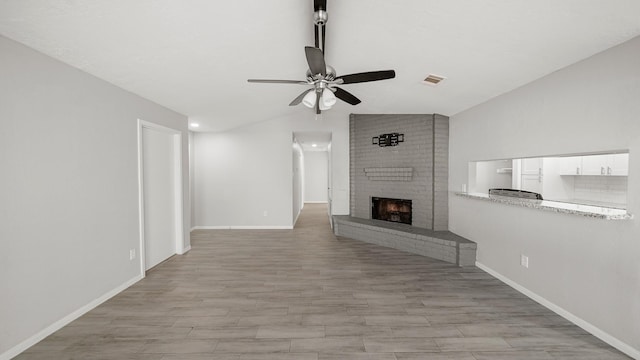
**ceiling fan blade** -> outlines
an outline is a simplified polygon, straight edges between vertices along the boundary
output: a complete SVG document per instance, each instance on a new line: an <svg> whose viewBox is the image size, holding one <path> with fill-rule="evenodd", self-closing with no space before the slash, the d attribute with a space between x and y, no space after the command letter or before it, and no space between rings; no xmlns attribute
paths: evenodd
<svg viewBox="0 0 640 360"><path fill-rule="evenodd" d="M295 106L301 103L303 99L309 92L314 91L314 88L312 88L307 90L302 93L292 101L289 105L290 106Z"/></svg>
<svg viewBox="0 0 640 360"><path fill-rule="evenodd" d="M260 79L248 79L247 81L251 83L268 83L289 84L294 84L309 85L309 83L305 81L295 80L280 80Z"/></svg>
<svg viewBox="0 0 640 360"><path fill-rule="evenodd" d="M336 87L334 87L335 91L335 96L340 99L352 105L356 105L362 102L360 100L356 97L350 93L340 88Z"/></svg>
<svg viewBox="0 0 640 360"><path fill-rule="evenodd" d="M316 102L315 106L316 110L316 114L319 115L321 114L320 105L321 97L320 92L316 92Z"/></svg>
<svg viewBox="0 0 640 360"><path fill-rule="evenodd" d="M305 47L305 52L310 71L311 71L312 75L322 74L324 77L326 74L326 66L323 53L319 48L311 47Z"/></svg>
<svg viewBox="0 0 640 360"><path fill-rule="evenodd" d="M377 71L358 73L340 76L335 79L337 80L342 79L344 84L360 83L374 81L390 79L395 77L395 70L384 70L382 71Z"/></svg>
<svg viewBox="0 0 640 360"><path fill-rule="evenodd" d="M314 11L323 10L327 11L327 1L325 0L314 0Z"/></svg>

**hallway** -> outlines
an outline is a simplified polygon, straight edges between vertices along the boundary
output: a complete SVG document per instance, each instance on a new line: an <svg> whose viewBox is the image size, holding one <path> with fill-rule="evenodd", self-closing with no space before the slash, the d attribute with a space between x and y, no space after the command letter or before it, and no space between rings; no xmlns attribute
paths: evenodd
<svg viewBox="0 0 640 360"><path fill-rule="evenodd" d="M375 360L448 359L465 360L516 359L628 359L624 355L477 268L460 268L444 262L332 235L325 204L306 204L294 230L197 230L192 233L192 250L184 256L175 256L148 272L146 278L59 331L21 355L16 359L141 359L145 360L264 359L288 360L365 359Z"/></svg>

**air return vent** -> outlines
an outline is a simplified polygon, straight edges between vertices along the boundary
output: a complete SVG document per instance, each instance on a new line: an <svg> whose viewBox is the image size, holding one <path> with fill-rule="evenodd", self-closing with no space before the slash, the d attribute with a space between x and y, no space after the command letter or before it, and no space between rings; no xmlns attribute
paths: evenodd
<svg viewBox="0 0 640 360"><path fill-rule="evenodd" d="M423 82L427 84L433 85L437 85L438 84L446 78L441 76L430 74L425 78Z"/></svg>

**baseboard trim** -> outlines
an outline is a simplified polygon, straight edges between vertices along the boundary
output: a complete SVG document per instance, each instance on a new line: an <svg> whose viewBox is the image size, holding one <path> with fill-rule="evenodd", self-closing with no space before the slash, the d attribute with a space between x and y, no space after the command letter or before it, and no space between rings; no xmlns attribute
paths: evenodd
<svg viewBox="0 0 640 360"><path fill-rule="evenodd" d="M182 255L186 253L191 250L191 245L188 246L183 248L182 251L183 252L178 253L178 255Z"/></svg>
<svg viewBox="0 0 640 360"><path fill-rule="evenodd" d="M288 230L293 229L293 226L287 226L197 226L192 229L197 230L281 230L283 229Z"/></svg>
<svg viewBox="0 0 640 360"><path fill-rule="evenodd" d="M571 322L627 355L635 359L640 359L640 350L636 349L611 335L592 324L566 310L541 296L524 287L480 262L476 262L476 266L486 272L518 291Z"/></svg>
<svg viewBox="0 0 640 360"><path fill-rule="evenodd" d="M303 203L314 204L326 204L329 202L327 201L306 201Z"/></svg>
<svg viewBox="0 0 640 360"><path fill-rule="evenodd" d="M27 339L0 355L0 360L9 360L23 352L47 337L98 306L142 279L142 275L136 275L136 276L117 287L113 289L96 299L83 306L77 310L59 320Z"/></svg>
<svg viewBox="0 0 640 360"><path fill-rule="evenodd" d="M293 224L292 228L294 228L296 223L297 223L298 220L301 213L304 208L305 203L302 203L300 210L298 211L293 222Z"/></svg>

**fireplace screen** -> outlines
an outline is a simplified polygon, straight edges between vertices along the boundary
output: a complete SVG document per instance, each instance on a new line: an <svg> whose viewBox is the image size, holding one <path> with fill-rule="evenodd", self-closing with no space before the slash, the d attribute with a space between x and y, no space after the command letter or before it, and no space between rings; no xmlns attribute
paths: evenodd
<svg viewBox="0 0 640 360"><path fill-rule="evenodd" d="M412 200L386 198L372 197L372 219L403 223L411 225L412 223Z"/></svg>

